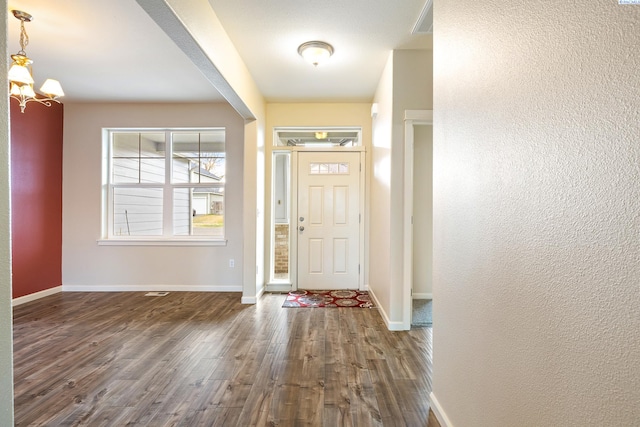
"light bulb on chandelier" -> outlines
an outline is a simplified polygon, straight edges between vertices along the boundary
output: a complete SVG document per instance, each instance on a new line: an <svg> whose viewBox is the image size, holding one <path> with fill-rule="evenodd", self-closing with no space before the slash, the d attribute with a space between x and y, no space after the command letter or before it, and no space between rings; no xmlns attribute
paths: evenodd
<svg viewBox="0 0 640 427"><path fill-rule="evenodd" d="M29 39L25 29L24 23L32 21L33 17L29 14L25 12L17 10L11 10L14 16L21 21L20 44L21 49L17 54L11 55L12 63L9 70L8 75L10 86L10 96L18 101L20 106L21 112L24 113L27 103L33 101L48 106L52 106L51 101L59 102L58 97L65 96L60 84L57 80L47 79L39 90L46 95L39 99L33 88L34 82L31 65L33 62L26 54L25 49L29 42Z"/></svg>

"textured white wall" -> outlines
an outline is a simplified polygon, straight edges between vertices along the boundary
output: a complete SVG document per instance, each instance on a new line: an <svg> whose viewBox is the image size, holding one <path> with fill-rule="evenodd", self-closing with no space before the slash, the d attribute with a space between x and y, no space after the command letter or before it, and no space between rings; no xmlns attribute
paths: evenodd
<svg viewBox="0 0 640 427"><path fill-rule="evenodd" d="M176 289L187 286L195 289L242 290L243 252L243 136L244 122L228 104L65 104L63 163L63 289L95 289L118 286L141 287L164 286ZM158 246L97 246L101 231L102 127L163 127L226 127L227 173L226 177L225 224L227 246L214 247ZM235 268L229 268L229 259L235 259Z"/></svg>
<svg viewBox="0 0 640 427"><path fill-rule="evenodd" d="M629 426L640 423L640 124L640 78L640 6L621 6L611 0L513 3L507 0L441 0L435 9L434 64L434 301L434 395L453 426L522 426L545 425L579 426L596 425Z"/></svg>
<svg viewBox="0 0 640 427"><path fill-rule="evenodd" d="M10 160L9 137L9 118L8 87L6 78L3 78L0 83L1 98L0 107L0 426L13 426L13 377L12 348L11 265L10 207ZM7 58L7 9L5 6L0 12L0 33L4 35L0 40L0 50L3 58ZM8 69L6 60L0 64L0 75L6 76Z"/></svg>

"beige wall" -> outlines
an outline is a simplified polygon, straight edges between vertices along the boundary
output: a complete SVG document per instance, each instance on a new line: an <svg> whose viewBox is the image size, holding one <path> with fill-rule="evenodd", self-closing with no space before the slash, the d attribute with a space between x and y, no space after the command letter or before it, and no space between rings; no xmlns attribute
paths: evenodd
<svg viewBox="0 0 640 427"><path fill-rule="evenodd" d="M431 110L433 94L432 84L433 66L433 52L429 50L396 50L394 54L393 95L393 113L391 171L391 227L390 231L391 265L390 300L389 317L392 322L402 321L404 308L403 289L404 215L404 119L406 110Z"/></svg>
<svg viewBox="0 0 640 427"><path fill-rule="evenodd" d="M441 409L454 426L636 426L640 419L640 160L639 84L640 8L606 0L586 2L528 2L525 10L506 0L441 0L434 10L435 93L434 98L434 362L433 392Z"/></svg>
<svg viewBox="0 0 640 427"><path fill-rule="evenodd" d="M391 161L393 110L393 93L394 51L389 56L377 88L374 100L377 108L377 115L373 120L372 152L370 194L371 194L370 231L369 288L388 326L390 321L389 317L391 285L390 265L391 251L390 245Z"/></svg>
<svg viewBox="0 0 640 427"><path fill-rule="evenodd" d="M243 245L243 166L244 122L228 104L65 104L63 163L63 290L128 290L154 288L158 289L227 290L242 291ZM101 237L102 221L101 191L102 173L102 128L115 127L214 127L225 126L227 157L225 230L227 246L217 247L163 246L99 246L96 241ZM235 259L235 268L229 268L229 259Z"/></svg>
<svg viewBox="0 0 640 427"><path fill-rule="evenodd" d="M12 297L11 286L11 240L10 217L10 160L9 137L9 111L7 78L3 78L0 84L1 97L0 108L0 391L0 425L7 426L13 425L13 379L12 314L11 301ZM0 13L0 33L4 35L0 40L0 48L3 58L7 58L8 54L6 42L7 22L7 10L5 6ZM7 62L3 61L0 65L0 75L6 76L8 71Z"/></svg>
<svg viewBox="0 0 640 427"><path fill-rule="evenodd" d="M243 228L243 257L245 261L243 268L243 303L255 303L264 289L264 204L265 196L262 181L265 165L265 101L249 71L226 32L209 2L196 0L169 0L170 8L185 26L195 43L185 50L187 54L245 120L244 139L244 149ZM171 31L175 40L180 45L185 36L178 31ZM139 3L161 3L151 0L138 0Z"/></svg>
<svg viewBox="0 0 640 427"><path fill-rule="evenodd" d="M267 124L266 143L269 150L273 145L273 128L292 126L304 127L353 126L362 127L363 146L369 147L371 140L371 103L268 103L267 108Z"/></svg>
<svg viewBox="0 0 640 427"><path fill-rule="evenodd" d="M162 2L151 0L136 0L163 30L188 57L245 121L244 132L244 162L243 215L243 256L244 262L242 270L243 294L242 303L255 303L263 291L264 225L264 187L262 183L264 172L265 102L252 77L209 3L205 1L193 0L169 0Z"/></svg>
<svg viewBox="0 0 640 427"><path fill-rule="evenodd" d="M269 269L271 254L269 248L269 242L271 242L272 232L270 225L272 208L270 204L271 198L271 188L273 136L274 128L279 127L315 127L350 126L362 128L362 142L369 153L371 145L371 104L367 103L271 103L267 105L266 136L266 155L264 180L265 192L265 240L267 244L265 254L265 268ZM264 279L269 281L269 271L266 270ZM367 267L365 262L364 274L366 283ZM368 239L365 235L365 248ZM365 193L365 204L368 197ZM365 260L368 258L365 252Z"/></svg>
<svg viewBox="0 0 640 427"><path fill-rule="evenodd" d="M378 104L378 117L374 120L373 149L373 168L371 186L371 260L370 285L375 297L378 301L385 321L390 329L403 329L403 250L404 156L404 110L432 110L432 51L426 50L396 50L391 53L377 89L374 102Z"/></svg>

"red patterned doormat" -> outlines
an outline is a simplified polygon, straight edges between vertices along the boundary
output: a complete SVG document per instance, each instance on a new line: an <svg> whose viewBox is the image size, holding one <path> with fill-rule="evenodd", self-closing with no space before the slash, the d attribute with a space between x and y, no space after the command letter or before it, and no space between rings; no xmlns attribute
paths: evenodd
<svg viewBox="0 0 640 427"><path fill-rule="evenodd" d="M297 290L289 292L282 307L289 308L295 308L349 307L372 308L374 306L367 291L349 290L318 291L312 290Z"/></svg>

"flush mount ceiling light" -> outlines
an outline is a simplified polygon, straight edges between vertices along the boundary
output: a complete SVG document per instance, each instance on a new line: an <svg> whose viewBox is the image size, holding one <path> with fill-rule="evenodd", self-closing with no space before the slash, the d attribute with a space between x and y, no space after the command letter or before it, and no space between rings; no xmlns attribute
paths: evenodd
<svg viewBox="0 0 640 427"><path fill-rule="evenodd" d="M24 27L24 22L29 22L33 19L31 15L25 12L17 10L11 10L14 16L21 21L20 44L21 49L17 54L11 55L12 63L9 70L8 75L10 86L10 96L19 101L21 111L23 114L28 102L34 101L47 106L52 106L51 101L59 102L57 98L65 95L60 84L57 80L47 79L40 89L46 96L45 98L38 98L33 88L34 78L33 80L31 64L34 62L26 55L25 49L29 42L29 38Z"/></svg>
<svg viewBox="0 0 640 427"><path fill-rule="evenodd" d="M334 51L333 47L329 44L325 42L319 41L310 41L300 45L298 48L298 53L306 60L310 62L315 66L317 66L322 62L326 60L332 55Z"/></svg>

